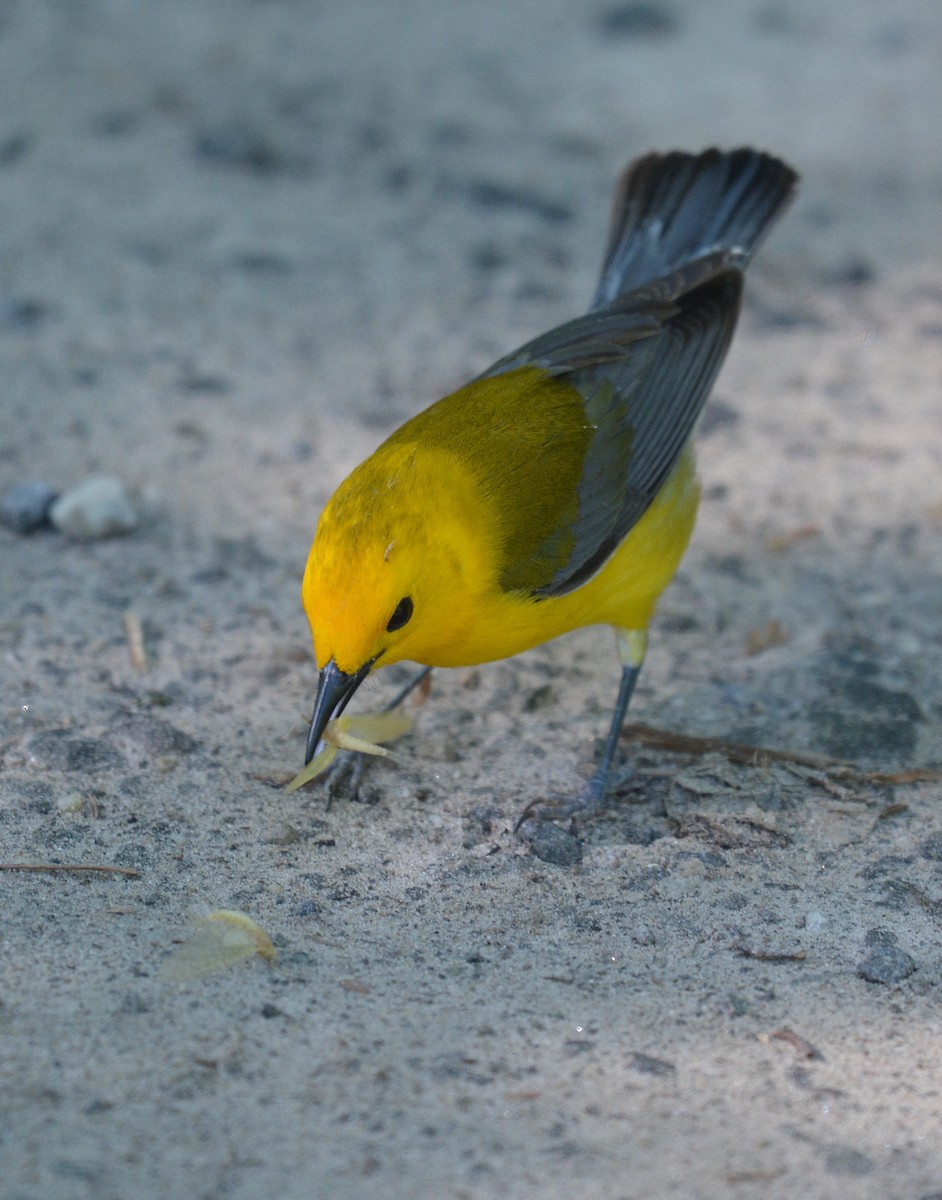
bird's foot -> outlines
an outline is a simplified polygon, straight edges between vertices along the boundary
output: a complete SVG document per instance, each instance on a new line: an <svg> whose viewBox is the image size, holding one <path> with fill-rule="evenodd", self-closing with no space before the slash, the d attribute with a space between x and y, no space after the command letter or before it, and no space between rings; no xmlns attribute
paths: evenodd
<svg viewBox="0 0 942 1200"><path fill-rule="evenodd" d="M549 799L535 799L525 807L514 828L514 833L530 841L535 832L547 822L569 822L570 828L597 815L605 810L608 784L613 781L607 770L591 778L575 795ZM618 773L618 783L634 774L630 766Z"/></svg>
<svg viewBox="0 0 942 1200"><path fill-rule="evenodd" d="M329 812L335 799L343 799L354 802L359 801L361 789L369 764L363 755L342 754L330 766L325 774L326 807Z"/></svg>
<svg viewBox="0 0 942 1200"><path fill-rule="evenodd" d="M605 791L604 780L591 779L576 795L551 799L535 799L524 808L513 831L526 839L542 824L549 821L561 822L568 821L572 823L592 817L603 809Z"/></svg>

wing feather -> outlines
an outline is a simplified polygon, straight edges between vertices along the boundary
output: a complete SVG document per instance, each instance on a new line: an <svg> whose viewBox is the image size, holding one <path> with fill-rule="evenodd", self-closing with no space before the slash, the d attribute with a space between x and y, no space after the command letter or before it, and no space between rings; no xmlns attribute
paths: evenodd
<svg viewBox="0 0 942 1200"><path fill-rule="evenodd" d="M710 254L629 297L544 335L494 366L481 379L530 366L539 367L579 392L591 433L585 450L576 505L567 505L565 521L528 555L526 578L530 593L543 598L565 594L583 584L605 561L641 517L677 463L701 413L732 338L740 306L742 277L735 252ZM509 575L507 585L519 586L519 576ZM568 547L561 562L560 546Z"/></svg>

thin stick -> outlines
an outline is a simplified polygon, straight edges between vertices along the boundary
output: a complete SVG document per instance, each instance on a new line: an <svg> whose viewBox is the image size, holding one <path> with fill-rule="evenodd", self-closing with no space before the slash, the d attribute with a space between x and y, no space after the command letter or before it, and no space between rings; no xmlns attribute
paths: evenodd
<svg viewBox="0 0 942 1200"><path fill-rule="evenodd" d="M57 864L35 863L0 863L0 871L48 872L53 873L65 872L78 873L96 873L121 875L130 878L140 878L140 871L132 868L108 865L88 864Z"/></svg>
<svg viewBox="0 0 942 1200"><path fill-rule="evenodd" d="M775 1030L770 1034L768 1038L785 1041L794 1048L799 1057L806 1059L815 1060L823 1059L822 1053L813 1045L794 1031L787 1027L782 1027Z"/></svg>
<svg viewBox="0 0 942 1200"><path fill-rule="evenodd" d="M143 626L140 616L132 610L127 610L123 615L125 629L128 641L129 653L132 665L139 671L144 672L150 667L145 643Z"/></svg>
<svg viewBox="0 0 942 1200"><path fill-rule="evenodd" d="M821 769L850 769L846 762L821 754L760 747L711 737L680 734L642 724L629 724L622 729L622 737L640 742L654 748L700 756L715 752L720 753L734 763L763 767L772 762L786 762Z"/></svg>
<svg viewBox="0 0 942 1200"><path fill-rule="evenodd" d="M789 951L768 951L754 948L740 941L732 942L730 949L744 957L770 963L801 962L805 960L806 954L805 950Z"/></svg>
<svg viewBox="0 0 942 1200"><path fill-rule="evenodd" d="M942 771L930 768L912 768L896 772L862 771L843 760L822 754L756 746L711 737L686 735L641 724L629 724L622 729L621 736L654 748L697 756L719 753L733 763L762 768L774 762L790 763L837 775L850 781L877 785L901 785L942 780Z"/></svg>

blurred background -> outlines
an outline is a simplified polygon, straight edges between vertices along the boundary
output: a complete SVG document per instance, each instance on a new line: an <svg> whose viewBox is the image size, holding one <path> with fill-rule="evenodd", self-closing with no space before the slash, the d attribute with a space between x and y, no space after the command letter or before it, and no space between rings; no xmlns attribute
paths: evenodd
<svg viewBox="0 0 942 1200"><path fill-rule="evenodd" d="M770 315L781 324L814 320L814 293L825 284L870 285L903 268L942 258L942 10L934 0L860 0L823 6L815 0L471 0L458 6L435 0L159 0L11 0L0 11L0 365L5 379L0 469L15 477L11 443L28 430L33 470L62 477L93 465L110 438L137 485L160 487L163 468L227 442L248 465L302 459L315 442L347 461L330 428L355 416L382 432L520 341L579 311L591 291L600 257L613 181L626 160L648 149L753 143L789 158L805 177L799 205L760 257L756 270L788 292ZM244 479L224 501L207 486L199 505L260 520L265 496ZM298 496L308 521L328 485Z"/></svg>

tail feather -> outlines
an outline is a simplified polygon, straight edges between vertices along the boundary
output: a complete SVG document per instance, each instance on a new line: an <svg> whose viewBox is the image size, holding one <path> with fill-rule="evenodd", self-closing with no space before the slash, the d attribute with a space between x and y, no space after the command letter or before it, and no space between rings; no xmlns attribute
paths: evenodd
<svg viewBox="0 0 942 1200"><path fill-rule="evenodd" d="M738 252L745 267L767 230L792 198L800 177L783 161L748 147L726 152L712 148L696 155L680 152L647 155L630 165L621 176L616 192L610 234L603 268L592 306L598 309L706 254L724 250Z"/></svg>

